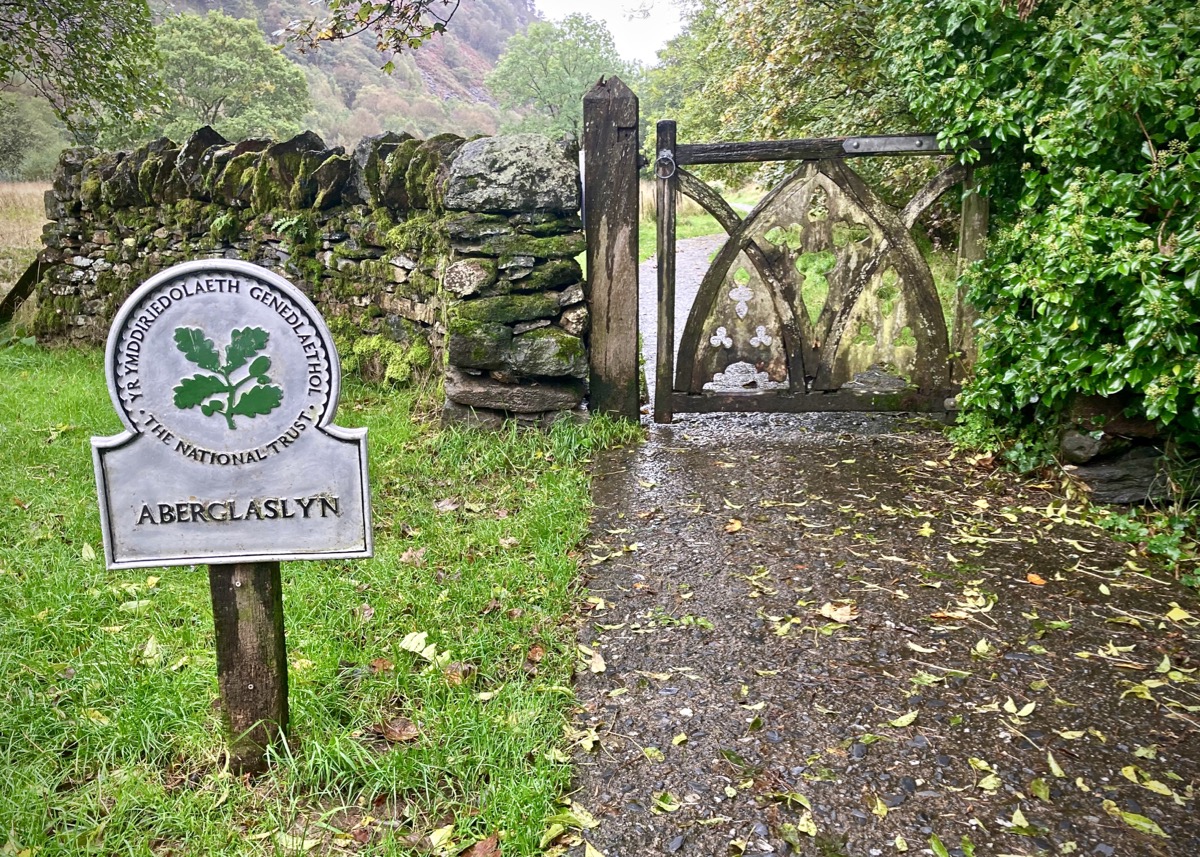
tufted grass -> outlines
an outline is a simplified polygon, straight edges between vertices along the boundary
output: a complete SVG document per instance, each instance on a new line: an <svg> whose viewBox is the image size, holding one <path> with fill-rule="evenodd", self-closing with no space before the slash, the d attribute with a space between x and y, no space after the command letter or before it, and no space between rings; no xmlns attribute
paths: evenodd
<svg viewBox="0 0 1200 857"><path fill-rule="evenodd" d="M369 854L423 854L432 837L448 837L437 853L453 853L495 833L502 837L504 855L540 854L539 840L570 783L563 731L573 697L568 687L576 656L570 622L578 566L572 552L587 530L587 458L598 446L630 440L638 431L596 419L586 426L560 424L550 433L443 430L422 416L432 397L348 381L338 423L369 428L377 555L371 560L283 564L293 733L267 775L236 779L224 766L218 713L211 611L203 567L109 571L104 569L88 438L120 429L106 392L99 352L15 346L0 348L0 686L0 849L3 853L222 854L321 853L366 847ZM399 646L406 634L419 631L460 667L444 672ZM374 728L401 715L417 724L420 734L410 743L388 744Z"/></svg>
<svg viewBox="0 0 1200 857"><path fill-rule="evenodd" d="M46 221L43 202L44 192L49 188L48 184L37 182L0 182L0 295L4 294L32 262L41 244L41 228Z"/></svg>

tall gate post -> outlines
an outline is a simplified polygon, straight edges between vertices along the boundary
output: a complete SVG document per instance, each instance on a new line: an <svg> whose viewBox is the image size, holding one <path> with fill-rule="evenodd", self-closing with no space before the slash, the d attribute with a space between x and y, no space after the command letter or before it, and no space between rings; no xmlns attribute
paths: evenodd
<svg viewBox="0 0 1200 857"><path fill-rule="evenodd" d="M989 216L989 199L979 192L979 184L974 168L968 168L964 177L957 273L960 277L972 263L982 260L985 255ZM960 285L956 293L951 351L955 355L952 364L952 381L962 384L971 374L977 358L977 347L974 325L978 315L967 299L966 290Z"/></svg>
<svg viewBox="0 0 1200 857"><path fill-rule="evenodd" d="M591 322L589 403L591 410L636 421L639 417L638 280L638 222L639 218L638 149L638 98L617 76L602 79L583 97L584 225L586 235L587 291Z"/></svg>

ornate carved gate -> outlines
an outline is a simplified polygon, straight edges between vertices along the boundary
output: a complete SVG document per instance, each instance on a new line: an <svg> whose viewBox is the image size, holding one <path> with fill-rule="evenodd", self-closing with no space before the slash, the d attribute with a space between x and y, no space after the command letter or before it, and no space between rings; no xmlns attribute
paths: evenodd
<svg viewBox="0 0 1200 857"><path fill-rule="evenodd" d="M939 411L952 393L947 325L931 272L910 232L918 217L941 195L967 178L968 168L955 164L935 176L900 210L884 202L845 162L855 157L940 154L934 136L856 137L772 142L677 145L674 121L658 122L657 161L659 323L654 413L656 422L669 422L675 412L742 411ZM675 356L675 236L677 192L694 199L715 217L729 235L703 278L680 339L677 366ZM717 192L682 167L695 164L758 162L771 160L799 161L798 165L743 218Z"/></svg>

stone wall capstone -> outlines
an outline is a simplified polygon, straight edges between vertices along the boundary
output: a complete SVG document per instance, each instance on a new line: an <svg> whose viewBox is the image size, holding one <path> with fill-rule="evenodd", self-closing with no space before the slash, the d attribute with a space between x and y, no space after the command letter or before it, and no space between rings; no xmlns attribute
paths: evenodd
<svg viewBox="0 0 1200 857"><path fill-rule="evenodd" d="M345 369L403 382L428 371L444 376L447 418L496 424L510 418L541 424L580 407L586 393L588 313L578 256L584 250L576 153L537 135L520 135L464 140L451 134L420 140L393 132L364 139L349 153L308 131L287 141L249 140L231 143L206 126L180 144L164 138L127 153L81 148L64 151L46 198L47 217L34 333L45 339L101 344L117 309L134 288L157 271L194 258L242 258L278 272L300 286L324 314L337 339Z"/></svg>

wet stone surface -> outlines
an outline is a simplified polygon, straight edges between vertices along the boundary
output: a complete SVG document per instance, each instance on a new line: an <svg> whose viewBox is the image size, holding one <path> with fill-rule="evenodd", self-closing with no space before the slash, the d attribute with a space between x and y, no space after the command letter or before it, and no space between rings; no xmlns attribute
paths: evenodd
<svg viewBox="0 0 1200 857"><path fill-rule="evenodd" d="M1188 855L1200 853L1200 831L1191 790L1200 771L1199 631L1191 595L1090 525L1045 486L1025 485L982 460L953 455L940 433L926 424L877 415L695 417L650 430L648 443L604 456L595 463L596 517L583 562L589 576L577 689L580 707L571 733L578 773L574 797L599 823L581 835L606 857L652 854L971 855Z"/></svg>

